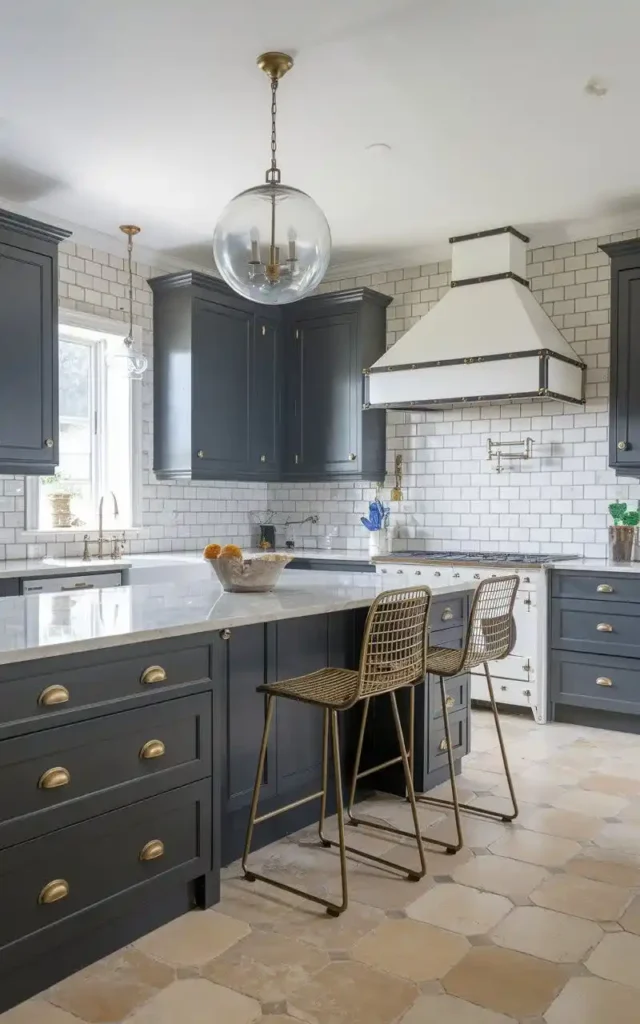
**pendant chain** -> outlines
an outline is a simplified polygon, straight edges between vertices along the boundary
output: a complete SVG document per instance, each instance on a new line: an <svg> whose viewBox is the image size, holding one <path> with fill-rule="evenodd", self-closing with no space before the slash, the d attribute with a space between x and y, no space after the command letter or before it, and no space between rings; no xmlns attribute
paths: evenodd
<svg viewBox="0 0 640 1024"><path fill-rule="evenodd" d="M128 338L124 341L130 348L133 343L133 281L132 258L133 240L132 235L129 235L127 248L128 254L128 268L129 290L129 331Z"/></svg>
<svg viewBox="0 0 640 1024"><path fill-rule="evenodd" d="M280 171L277 166L276 152L277 144L276 126L277 108L277 96L278 80L274 75L271 80L271 165L266 174L266 180L268 184L280 184Z"/></svg>

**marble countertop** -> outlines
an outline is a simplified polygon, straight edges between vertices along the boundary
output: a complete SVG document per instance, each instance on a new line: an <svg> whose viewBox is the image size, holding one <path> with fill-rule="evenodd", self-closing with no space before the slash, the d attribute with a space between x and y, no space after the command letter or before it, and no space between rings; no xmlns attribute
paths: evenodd
<svg viewBox="0 0 640 1024"><path fill-rule="evenodd" d="M25 560L17 559L0 561L0 579L43 577L55 577L71 572L81 575L88 573L104 572L117 570L121 571L130 567L130 562L125 559L115 560L106 558L101 560L93 559L88 562L78 558L45 559L29 559Z"/></svg>
<svg viewBox="0 0 640 1024"><path fill-rule="evenodd" d="M282 574L275 590L265 594L226 594L217 582L169 583L144 584L79 592L45 594L3 598L0 602L0 665L139 642L237 627L250 624L369 606L382 587L380 578L373 574L330 572L300 570ZM476 583L431 588L435 597L474 589Z"/></svg>
<svg viewBox="0 0 640 1024"><path fill-rule="evenodd" d="M640 562L632 562L626 563L612 562L607 559L579 558L576 559L555 561L545 566L545 568L562 569L570 571L579 571L602 572L610 573L612 572L640 574Z"/></svg>
<svg viewBox="0 0 640 1024"><path fill-rule="evenodd" d="M371 559L367 551L344 549L323 549L298 547L291 549L279 547L275 549L276 553L288 555L294 558L320 560L351 561L371 563ZM245 557L253 557L265 553L257 548L245 552Z"/></svg>

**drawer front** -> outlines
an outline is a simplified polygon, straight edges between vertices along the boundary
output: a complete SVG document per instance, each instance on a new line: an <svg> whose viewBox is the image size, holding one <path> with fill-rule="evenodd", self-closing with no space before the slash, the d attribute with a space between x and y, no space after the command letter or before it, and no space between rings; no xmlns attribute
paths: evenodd
<svg viewBox="0 0 640 1024"><path fill-rule="evenodd" d="M208 780L120 809L0 852L0 947L53 925L112 896L174 871L183 873L187 868L192 878L198 877L211 868L211 786Z"/></svg>
<svg viewBox="0 0 640 1024"><path fill-rule="evenodd" d="M211 733L212 717L211 694L204 693L79 723L0 742L0 846L10 845L112 808L211 776Z"/></svg>
<svg viewBox="0 0 640 1024"><path fill-rule="evenodd" d="M469 701L469 678L467 674L445 681L446 698L448 713L452 715L467 709ZM429 700L430 720L442 720L442 703L439 683L435 677L429 676L430 693Z"/></svg>
<svg viewBox="0 0 640 1024"><path fill-rule="evenodd" d="M552 647L596 654L611 654L630 657L640 656L640 604L610 604L594 601L555 599L552 603Z"/></svg>
<svg viewBox="0 0 640 1024"><path fill-rule="evenodd" d="M110 572L61 577L28 578L23 581L22 590L23 594L63 592L119 586L121 585L121 572Z"/></svg>
<svg viewBox="0 0 640 1024"><path fill-rule="evenodd" d="M461 596L448 599L442 598L436 598L433 602L430 612L429 621L429 628L432 633L437 629L446 629L452 626L461 624L464 620L465 602L465 598Z"/></svg>
<svg viewBox="0 0 640 1024"><path fill-rule="evenodd" d="M640 565L638 576L632 576L626 573L589 573L581 572L571 573L553 571L552 576L552 597L571 598L614 602L629 602L635 604L640 604Z"/></svg>
<svg viewBox="0 0 640 1024"><path fill-rule="evenodd" d="M444 724L442 720L434 721L430 728L429 743L428 770L431 772L448 764ZM453 755L456 760L469 752L469 713L465 710L449 716L449 722L451 734Z"/></svg>
<svg viewBox="0 0 640 1024"><path fill-rule="evenodd" d="M564 651L553 651L551 661L551 696L553 701L576 706L640 715L640 661Z"/></svg>
<svg viewBox="0 0 640 1024"><path fill-rule="evenodd" d="M152 694L166 693L167 697L175 695L171 688L185 683L210 682L210 655L208 645L169 651L161 648L133 657L119 657L115 650L107 650L98 656L100 660L82 667L64 668L64 658L50 660L52 664L62 663L62 667L50 673L3 681L0 676L0 702L3 709L2 722L3 726L26 722L32 726L39 722L62 724L66 713L129 698L143 698Z"/></svg>

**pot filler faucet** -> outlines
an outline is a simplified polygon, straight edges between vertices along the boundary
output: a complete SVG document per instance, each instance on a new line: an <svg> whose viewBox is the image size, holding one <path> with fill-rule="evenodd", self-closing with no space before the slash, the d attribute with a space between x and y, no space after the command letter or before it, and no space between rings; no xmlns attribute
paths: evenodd
<svg viewBox="0 0 640 1024"><path fill-rule="evenodd" d="M103 530L103 515L104 495L100 497L98 512L99 525L98 548L98 558L101 559L104 557L103 550L104 539ZM114 492L110 491L113 501L113 509L115 518L119 517L119 509L117 499Z"/></svg>

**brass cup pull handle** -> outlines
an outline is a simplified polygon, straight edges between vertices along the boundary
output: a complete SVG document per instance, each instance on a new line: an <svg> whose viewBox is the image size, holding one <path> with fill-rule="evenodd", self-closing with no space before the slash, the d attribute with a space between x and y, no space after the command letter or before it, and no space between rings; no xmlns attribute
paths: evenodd
<svg viewBox="0 0 640 1024"><path fill-rule="evenodd" d="M141 685L155 684L167 681L167 674L165 669L158 665L153 665L145 669L140 678Z"/></svg>
<svg viewBox="0 0 640 1024"><path fill-rule="evenodd" d="M267 459L267 456L264 454L263 453L260 457L261 464L262 463L266 463Z"/></svg>
<svg viewBox="0 0 640 1024"><path fill-rule="evenodd" d="M153 739L145 743L140 750L139 755L140 759L153 759L162 757L165 753L165 745L161 740Z"/></svg>
<svg viewBox="0 0 640 1024"><path fill-rule="evenodd" d="M450 607L446 607L443 612L441 616L441 621L448 621L454 618L452 609Z"/></svg>
<svg viewBox="0 0 640 1024"><path fill-rule="evenodd" d="M222 640L229 640L231 637L231 630L227 628L220 630L219 635Z"/></svg>
<svg viewBox="0 0 640 1024"><path fill-rule="evenodd" d="M617 443L617 446L618 450L625 451L628 449L628 442L624 440L622 440Z"/></svg>
<svg viewBox="0 0 640 1024"><path fill-rule="evenodd" d="M66 898L69 894L69 885L67 881L63 879L57 879L52 881L43 887L38 896L38 903L42 905L54 903Z"/></svg>
<svg viewBox="0 0 640 1024"><path fill-rule="evenodd" d="M42 774L38 781L38 788L48 790L63 787L69 784L71 780L70 772L63 767L53 767Z"/></svg>
<svg viewBox="0 0 640 1024"><path fill-rule="evenodd" d="M606 687L612 687L613 683L611 679L607 677L598 677L596 680L596 685Z"/></svg>
<svg viewBox="0 0 640 1024"><path fill-rule="evenodd" d="M142 862L146 862L160 858L164 855L164 843L159 840L152 840L144 845L139 854L139 860Z"/></svg>
<svg viewBox="0 0 640 1024"><path fill-rule="evenodd" d="M352 453L354 452L348 454L349 461L355 461L357 457L356 453Z"/></svg>
<svg viewBox="0 0 640 1024"><path fill-rule="evenodd" d="M438 750L442 751L446 751L448 748L448 746L446 738L444 738L440 741L439 746Z"/></svg>
<svg viewBox="0 0 640 1024"><path fill-rule="evenodd" d="M596 589L598 593L613 593L614 589L611 585L602 583L598 585Z"/></svg>
<svg viewBox="0 0 640 1024"><path fill-rule="evenodd" d="M455 704L455 697L448 695L445 702L447 709L448 709L452 708Z"/></svg>
<svg viewBox="0 0 640 1024"><path fill-rule="evenodd" d="M610 633L614 631L612 625L608 623L602 622L597 624L597 630L601 632L605 632Z"/></svg>
<svg viewBox="0 0 640 1024"><path fill-rule="evenodd" d="M38 698L38 705L48 707L68 702L70 698L70 694L66 687L59 685L52 685L45 688L40 694Z"/></svg>

